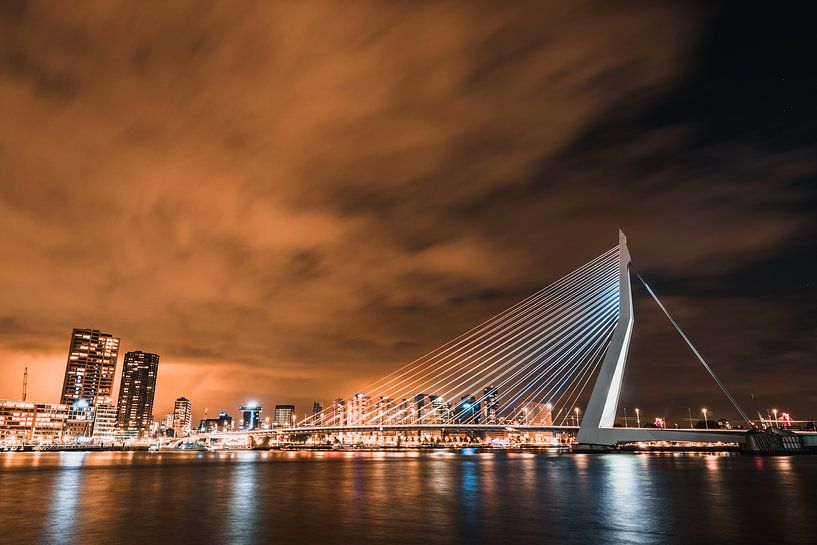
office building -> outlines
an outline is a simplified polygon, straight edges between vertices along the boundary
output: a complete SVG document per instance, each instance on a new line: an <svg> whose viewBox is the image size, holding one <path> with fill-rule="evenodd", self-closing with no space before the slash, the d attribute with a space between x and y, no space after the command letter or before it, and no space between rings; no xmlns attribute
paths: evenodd
<svg viewBox="0 0 817 545"><path fill-rule="evenodd" d="M357 393L352 398L347 405L347 425L353 426L356 425L364 425L368 423L369 406L370 398L362 393Z"/></svg>
<svg viewBox="0 0 817 545"><path fill-rule="evenodd" d="M62 404L25 402L21 401L5 400L0 402L0 442L7 443L55 443L63 441L65 424L68 417L69 406Z"/></svg>
<svg viewBox="0 0 817 545"><path fill-rule="evenodd" d="M498 388L493 386L489 386L483 389L482 404L482 419L484 423L491 424L495 424L498 422L499 404L498 398L499 396Z"/></svg>
<svg viewBox="0 0 817 545"><path fill-rule="evenodd" d="M457 424L479 424L481 415L480 406L475 397L475 396L466 394L461 397L461 401L456 405L454 418Z"/></svg>
<svg viewBox="0 0 817 545"><path fill-rule="evenodd" d="M336 398L333 403L333 411L332 420L330 424L334 426L342 426L346 424L346 401L341 398Z"/></svg>
<svg viewBox="0 0 817 545"><path fill-rule="evenodd" d="M242 414L242 423L241 428L245 430L254 430L260 428L260 416L264 408L252 401L247 404L239 408Z"/></svg>
<svg viewBox="0 0 817 545"><path fill-rule="evenodd" d="M276 404L274 408L274 414L273 425L280 427L292 427L295 423L295 405L284 405Z"/></svg>
<svg viewBox="0 0 817 545"><path fill-rule="evenodd" d="M136 437L144 434L149 430L152 421L154 399L159 363L159 355L140 351L130 351L125 354L121 376L118 401L118 410L116 418L116 426L120 435L124 437Z"/></svg>
<svg viewBox="0 0 817 545"><path fill-rule="evenodd" d="M318 426L323 425L323 403L319 401L313 401L312 414L310 420L311 425Z"/></svg>
<svg viewBox="0 0 817 545"><path fill-rule="evenodd" d="M381 395L375 404L372 424L383 425L393 421L393 413L394 405L392 399L382 396Z"/></svg>
<svg viewBox="0 0 817 545"><path fill-rule="evenodd" d="M109 334L92 329L74 329L72 332L66 369L60 403L71 406L75 405L80 399L84 399L91 406L95 404L98 397L111 397L113 388L114 375L118 354L120 339Z"/></svg>
<svg viewBox="0 0 817 545"><path fill-rule="evenodd" d="M97 403L93 408L93 425L92 438L95 443L113 443L116 437L117 407L113 402L111 398L100 398Z"/></svg>
<svg viewBox="0 0 817 545"><path fill-rule="evenodd" d="M426 401L425 403L426 394L420 393L415 395L414 400L414 412L413 419L411 423L424 423L426 414Z"/></svg>
<svg viewBox="0 0 817 545"><path fill-rule="evenodd" d="M224 432L232 429L233 424L233 420L231 416L225 412L220 412L218 418L204 419L199 422L198 431L202 433Z"/></svg>
<svg viewBox="0 0 817 545"><path fill-rule="evenodd" d="M425 423L444 424L449 423L450 417L450 404L441 396L430 394L428 397L430 404L430 413L423 422Z"/></svg>
<svg viewBox="0 0 817 545"><path fill-rule="evenodd" d="M173 428L175 437L183 437L189 435L191 428L191 421L192 403L187 399L182 397L175 400L173 415Z"/></svg>

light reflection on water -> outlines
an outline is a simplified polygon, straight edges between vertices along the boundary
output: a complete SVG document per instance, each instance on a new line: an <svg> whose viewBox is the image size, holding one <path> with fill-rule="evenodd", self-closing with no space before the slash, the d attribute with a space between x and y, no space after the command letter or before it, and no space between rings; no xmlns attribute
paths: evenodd
<svg viewBox="0 0 817 545"><path fill-rule="evenodd" d="M423 543L688 543L708 541L706 536L717 536L719 542L813 543L817 531L816 508L817 457L755 458L741 456L629 454L571 455L502 452L414 451L378 452L242 452L208 453L180 452L146 453L0 453L0 543L226 543Z"/></svg>

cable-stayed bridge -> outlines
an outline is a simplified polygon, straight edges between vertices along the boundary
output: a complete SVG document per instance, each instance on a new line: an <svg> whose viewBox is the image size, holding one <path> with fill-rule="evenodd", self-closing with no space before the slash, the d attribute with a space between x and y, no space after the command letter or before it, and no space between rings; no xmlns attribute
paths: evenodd
<svg viewBox="0 0 817 545"><path fill-rule="evenodd" d="M574 432L580 446L586 449L603 449L623 443L647 441L744 442L748 434L745 429L692 429L616 426L616 415L634 324L631 259L625 235L619 231L619 244L548 286L448 342L369 385L348 398L336 399L331 405L291 427L243 432L252 435L322 435L352 433L466 433L510 430L530 432ZM636 275L739 415L743 427L752 428L754 424L640 275Z"/></svg>

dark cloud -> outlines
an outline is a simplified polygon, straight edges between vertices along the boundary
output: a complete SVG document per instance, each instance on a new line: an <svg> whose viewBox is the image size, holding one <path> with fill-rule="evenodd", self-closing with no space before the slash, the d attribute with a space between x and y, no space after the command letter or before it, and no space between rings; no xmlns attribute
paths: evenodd
<svg viewBox="0 0 817 545"><path fill-rule="evenodd" d="M814 376L814 306L815 205L814 76L799 53L815 45L806 18L710 12L701 5L574 3L495 5L481 2L403 5L380 3L228 6L178 2L147 7L116 3L59 5L5 2L0 13L0 256L0 291L7 330L0 338L0 370L9 378L32 362L32 397L56 399L70 327L93 326L123 336L125 349L157 350L162 356L158 411L183 394L200 407L232 407L247 397L300 404L344 394L456 335L615 244L617 227L627 230L638 269L645 272L741 396L750 388L785 397ZM664 411L668 395L638 374L639 360L658 362L663 342L646 316L634 360L626 400ZM693 362L682 352L660 363L668 373ZM16 397L15 380L3 380L0 397ZM698 377L678 380L697 397ZM807 395L790 403L800 413L809 410Z"/></svg>

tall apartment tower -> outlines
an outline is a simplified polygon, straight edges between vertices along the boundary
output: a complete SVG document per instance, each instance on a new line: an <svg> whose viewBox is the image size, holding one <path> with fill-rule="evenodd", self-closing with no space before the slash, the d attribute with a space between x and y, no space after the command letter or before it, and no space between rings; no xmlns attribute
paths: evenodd
<svg viewBox="0 0 817 545"><path fill-rule="evenodd" d="M159 362L159 355L140 351L132 351L125 354L120 384L116 422L116 426L120 435L130 437L137 437L149 430L152 421L154 398Z"/></svg>
<svg viewBox="0 0 817 545"><path fill-rule="evenodd" d="M189 435L191 427L191 403L188 399L181 397L176 400L174 405L173 422L174 435L177 437L181 437Z"/></svg>
<svg viewBox="0 0 817 545"><path fill-rule="evenodd" d="M82 405L94 406L99 398L111 397L118 354L120 339L107 333L92 329L73 329L70 342L69 351L60 403L74 407L78 402L83 401Z"/></svg>

